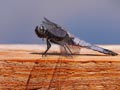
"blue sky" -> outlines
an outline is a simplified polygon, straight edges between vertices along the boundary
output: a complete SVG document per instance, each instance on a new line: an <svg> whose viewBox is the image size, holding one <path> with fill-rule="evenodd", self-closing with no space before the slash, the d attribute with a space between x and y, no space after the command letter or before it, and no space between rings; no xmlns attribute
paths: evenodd
<svg viewBox="0 0 120 90"><path fill-rule="evenodd" d="M14 43L19 44L19 43L23 44L26 43L37 44L43 42L35 35L34 30L35 26L36 28L36 25L40 25L42 20L43 20L43 17L46 17L51 20L57 23L67 29L76 36L82 39L92 43L101 44L120 44L120 0L1 0L0 3L0 42L1 44L8 43Z"/></svg>

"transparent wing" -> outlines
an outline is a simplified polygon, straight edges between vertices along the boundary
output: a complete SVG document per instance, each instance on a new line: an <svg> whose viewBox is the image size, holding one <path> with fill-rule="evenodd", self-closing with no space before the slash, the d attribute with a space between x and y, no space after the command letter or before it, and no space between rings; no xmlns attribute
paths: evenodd
<svg viewBox="0 0 120 90"><path fill-rule="evenodd" d="M46 18L45 17L43 22L42 22L44 27L52 34L58 37L61 37L62 38L66 36L67 32L68 31L63 30L60 26L55 23L52 22Z"/></svg>

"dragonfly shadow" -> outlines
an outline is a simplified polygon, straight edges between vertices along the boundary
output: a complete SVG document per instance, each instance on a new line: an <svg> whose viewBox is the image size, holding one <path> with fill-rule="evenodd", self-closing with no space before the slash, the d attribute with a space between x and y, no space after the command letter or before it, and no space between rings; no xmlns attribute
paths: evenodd
<svg viewBox="0 0 120 90"><path fill-rule="evenodd" d="M76 55L85 56L106 56L108 55L104 55L96 54L78 54Z"/></svg>
<svg viewBox="0 0 120 90"><path fill-rule="evenodd" d="M48 53L45 55L61 55L61 53ZM32 52L34 53L29 53L32 54L37 54L42 55L44 53Z"/></svg>
<svg viewBox="0 0 120 90"><path fill-rule="evenodd" d="M74 56L108 56L106 55L94 54L71 54ZM47 53L47 55L59 55L63 56L64 55L69 55L67 54L63 53L65 54L59 53ZM34 53L29 53L31 54L35 54L42 55L44 53L32 52Z"/></svg>

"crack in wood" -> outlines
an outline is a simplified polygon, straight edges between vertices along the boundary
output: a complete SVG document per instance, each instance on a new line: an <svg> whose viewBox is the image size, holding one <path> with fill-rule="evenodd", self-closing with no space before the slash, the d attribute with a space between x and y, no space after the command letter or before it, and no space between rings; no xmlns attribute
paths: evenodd
<svg viewBox="0 0 120 90"><path fill-rule="evenodd" d="M26 89L24 90L29 90L28 87L29 89L29 84L31 77L33 71L37 63L38 64L37 62L36 64L37 60L36 60L32 68L28 77L26 85ZM37 90L39 88L35 89L31 89L33 90Z"/></svg>

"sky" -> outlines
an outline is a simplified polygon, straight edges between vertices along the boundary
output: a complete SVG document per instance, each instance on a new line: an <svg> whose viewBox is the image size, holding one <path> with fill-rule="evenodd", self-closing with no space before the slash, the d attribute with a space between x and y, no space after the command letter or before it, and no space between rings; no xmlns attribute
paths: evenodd
<svg viewBox="0 0 120 90"><path fill-rule="evenodd" d="M100 44L120 44L120 0L0 0L0 44L35 44L46 43L36 36L34 30L36 26L41 24L43 17L46 17L52 21L58 24L66 29L71 33L80 38L91 43Z"/></svg>

